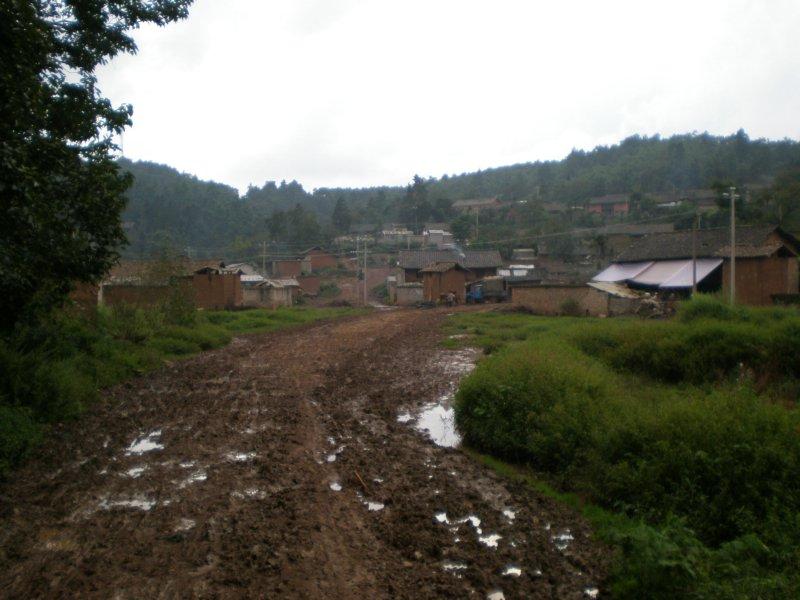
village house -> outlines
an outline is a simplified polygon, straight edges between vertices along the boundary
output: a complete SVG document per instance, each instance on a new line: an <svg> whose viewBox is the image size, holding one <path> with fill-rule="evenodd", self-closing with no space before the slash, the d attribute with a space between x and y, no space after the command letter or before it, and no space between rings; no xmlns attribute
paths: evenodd
<svg viewBox="0 0 800 600"><path fill-rule="evenodd" d="M606 217L624 217L630 212L630 199L628 194L610 194L590 199L586 207L586 212L597 214Z"/></svg>
<svg viewBox="0 0 800 600"><path fill-rule="evenodd" d="M641 237L658 233L668 233L674 231L674 224L670 223L638 224L616 223L604 226L596 231L592 242L595 246L594 250L602 257L609 256L616 256Z"/></svg>
<svg viewBox="0 0 800 600"><path fill-rule="evenodd" d="M288 307L292 306L294 298L292 288L288 285L284 285L283 280L266 279L255 285L243 289L243 306L254 308L269 308L274 309L280 307Z"/></svg>
<svg viewBox="0 0 800 600"><path fill-rule="evenodd" d="M696 237L696 261L692 260L692 230L645 236L624 250L611 265L593 278L597 282L625 283L628 287L662 292L686 293L691 289L694 270L698 290L704 292L722 292L723 296L728 297L731 277L730 247L730 232L728 228L698 230ZM793 236L776 226L737 227L736 236L736 302L753 305L770 305L777 296L798 294L798 258L800 242Z"/></svg>
<svg viewBox="0 0 800 600"><path fill-rule="evenodd" d="M302 254L302 260L307 261L310 266L310 272L317 272L324 269L335 269L338 265L338 261L336 256L329 252L324 250L320 246L316 246L306 251Z"/></svg>
<svg viewBox="0 0 800 600"><path fill-rule="evenodd" d="M453 202L452 209L460 213L473 214L485 210L494 210L499 208L502 206L502 202L496 197L491 198L458 200Z"/></svg>
<svg viewBox="0 0 800 600"><path fill-rule="evenodd" d="M440 248L452 245L454 241L452 233L443 229L427 229L422 233L426 244Z"/></svg>
<svg viewBox="0 0 800 600"><path fill-rule="evenodd" d="M489 276L496 275L496 270L504 264L498 250L468 250L461 253L454 249L447 250L400 250L399 255L398 265L402 271L402 283L421 282L420 270L432 264L439 262L453 262L457 263L467 270L467 281L471 281Z"/></svg>
<svg viewBox="0 0 800 600"><path fill-rule="evenodd" d="M462 304L466 302L466 284L469 271L457 262L435 262L418 271L422 279L423 296L425 301L434 302L442 300L450 293L454 293L457 303Z"/></svg>

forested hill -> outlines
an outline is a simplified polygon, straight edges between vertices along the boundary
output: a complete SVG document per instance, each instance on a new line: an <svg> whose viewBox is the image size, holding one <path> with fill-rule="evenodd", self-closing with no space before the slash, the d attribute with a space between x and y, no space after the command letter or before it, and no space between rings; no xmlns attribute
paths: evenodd
<svg viewBox="0 0 800 600"><path fill-rule="evenodd" d="M495 196L509 201L522 199L580 205L591 197L614 193L648 193L709 187L713 182L726 181L738 184L767 183L782 171L800 164L800 143L793 141L750 140L742 130L732 136L718 137L705 134L686 134L669 138L633 136L616 145L585 151L573 151L563 160L520 164L425 180L427 212L421 219L446 220L448 200ZM230 186L204 181L159 164L122 160L122 165L135 176L124 218L129 226L129 254L145 254L165 245L213 249L258 239L321 243L336 232L330 221L337 203L348 207L345 222L382 223L407 220L409 211L406 189L398 186L361 189L323 188L308 192L297 182L268 182L260 187L251 187L242 197Z"/></svg>

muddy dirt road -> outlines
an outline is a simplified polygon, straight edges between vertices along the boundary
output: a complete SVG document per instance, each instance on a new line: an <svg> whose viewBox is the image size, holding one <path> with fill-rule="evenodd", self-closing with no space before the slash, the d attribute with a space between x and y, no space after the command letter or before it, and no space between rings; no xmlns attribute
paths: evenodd
<svg viewBox="0 0 800 600"><path fill-rule="evenodd" d="M595 598L607 561L606 550L590 539L588 526L571 511L505 481L448 444L458 441L447 427L446 398L477 356L475 352L441 350L443 311L377 311L368 315L271 334L238 338L230 346L192 358L114 389L79 422L63 428L0 492L0 597L16 598L46 597L149 598ZM434 443L422 427L433 429L441 446Z"/></svg>

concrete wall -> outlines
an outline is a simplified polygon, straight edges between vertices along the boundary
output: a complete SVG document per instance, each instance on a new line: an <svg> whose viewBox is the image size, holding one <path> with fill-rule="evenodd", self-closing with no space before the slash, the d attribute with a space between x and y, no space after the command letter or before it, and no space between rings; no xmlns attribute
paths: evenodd
<svg viewBox="0 0 800 600"><path fill-rule="evenodd" d="M772 294L798 294L798 260L794 257L780 257L776 256L767 258L736 258L736 301L743 304L754 305L773 305ZM730 291L730 261L726 259L723 265L722 282L722 292L724 298L728 298Z"/></svg>
<svg viewBox="0 0 800 600"><path fill-rule="evenodd" d="M243 289L243 306L249 307L274 308L281 306L292 306L292 289L287 287L281 288L275 288L267 286L254 286Z"/></svg>
<svg viewBox="0 0 800 600"><path fill-rule="evenodd" d="M609 314L609 295L589 286L575 285L542 285L527 287L512 287L511 292L512 303L529 309L539 314L548 315L564 314L564 304L571 300L577 302L580 314L596 316Z"/></svg>
<svg viewBox="0 0 800 600"><path fill-rule="evenodd" d="M198 308L216 310L241 306L243 301L243 293L239 274L195 274L192 278L195 294L195 303Z"/></svg>
<svg viewBox="0 0 800 600"><path fill-rule="evenodd" d="M423 301L423 288L421 284L414 285L402 284L398 284L396 293L397 295L396 303L400 306L408 306L417 304Z"/></svg>

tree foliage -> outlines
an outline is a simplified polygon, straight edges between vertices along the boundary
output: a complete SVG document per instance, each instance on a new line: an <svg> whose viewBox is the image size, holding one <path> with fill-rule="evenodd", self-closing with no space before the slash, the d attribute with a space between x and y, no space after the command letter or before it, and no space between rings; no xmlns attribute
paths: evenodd
<svg viewBox="0 0 800 600"><path fill-rule="evenodd" d="M131 178L120 172L112 156L114 136L131 123L132 108L128 105L115 107L97 91L95 69L120 53L136 52L136 46L128 31L147 21L161 25L187 16L190 0L4 0L0 5L0 38L4 47L0 57L0 193L3 205L0 218L0 329L8 329L24 318L60 303L75 281L94 281L111 266L124 239L119 216L124 206L123 194Z"/></svg>

